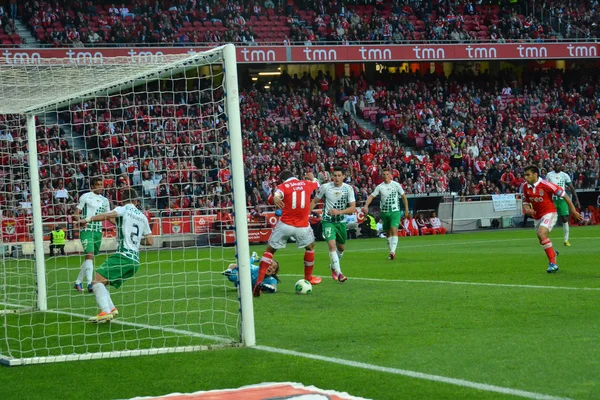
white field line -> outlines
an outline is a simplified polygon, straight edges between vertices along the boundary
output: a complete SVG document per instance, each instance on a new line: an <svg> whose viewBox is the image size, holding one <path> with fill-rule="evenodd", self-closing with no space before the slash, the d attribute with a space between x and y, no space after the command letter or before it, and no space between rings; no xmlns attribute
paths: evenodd
<svg viewBox="0 0 600 400"><path fill-rule="evenodd" d="M171 328L136 323L124 321L123 319L114 319L109 323L138 328L161 331L181 335L189 336L197 338L213 340L218 342L227 343L231 343L235 340L212 335L208 335L190 331ZM90 316L82 314L58 310L48 310L45 312L56 314L70 316L83 319L87 324L87 320ZM0 302L1 305L18 308L23 306L2 302Z"/></svg>
<svg viewBox="0 0 600 400"><path fill-rule="evenodd" d="M527 238L516 238L512 239L477 240L464 241L460 242L456 241L433 242L433 243L414 245L403 245L400 240L398 244L397 251L400 255L403 249L422 248L427 248L441 246L468 245L473 245L489 243L499 243L519 241L527 241ZM346 245L351 247L345 251L345 253L352 252L366 252L382 250L389 251L387 247L381 247L357 249L353 249L352 246L353 240L346 241ZM295 252L296 253L278 253L274 258L293 256L297 257L299 253ZM599 240L599 237L577 237L576 240ZM294 243L289 243L288 246L294 246ZM535 240L535 236L532 236L532 240ZM382 243L385 239L381 239Z"/></svg>
<svg viewBox="0 0 600 400"><path fill-rule="evenodd" d="M570 400L570 399L532 392L464 380L436 375L429 374L408 370L380 366L348 360L323 356L264 346L254 346L253 349L274 353L299 357L342 365L357 368L405 376L413 378L438 382L485 391L506 394L530 399L543 400ZM206 339L209 339L226 343L232 343L229 339L182 330L165 327L161 327L143 324L132 323L121 320L112 320L110 324L117 324L145 329L154 330ZM77 318L88 319L86 315L56 310L48 310L48 312L63 315L72 316ZM0 304L11 306L17 305L0 302Z"/></svg>
<svg viewBox="0 0 600 400"><path fill-rule="evenodd" d="M499 393L531 399L542 400L568 400L568 398L558 397L545 394L509 388L465 380L401 369L380 366L336 358L317 355L289 350L275 348L267 346L255 346L254 349L274 353L299 357L362 369L405 376L407 377L432 381L443 383L485 391Z"/></svg>
<svg viewBox="0 0 600 400"><path fill-rule="evenodd" d="M514 288L560 290L583 291L600 291L600 288L582 287L549 286L537 285L513 284L492 283L478 282L445 281L441 280L413 280L391 279L375 278L353 277L349 276L349 280L380 282L395 283L410 283L433 284L462 285L475 286L502 287ZM278 274L278 276L285 277L300 277L303 275L293 274Z"/></svg>

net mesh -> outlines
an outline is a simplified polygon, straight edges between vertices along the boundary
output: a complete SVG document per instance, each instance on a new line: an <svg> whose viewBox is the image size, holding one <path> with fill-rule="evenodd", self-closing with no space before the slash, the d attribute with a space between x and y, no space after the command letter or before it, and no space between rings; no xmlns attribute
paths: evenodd
<svg viewBox="0 0 600 400"><path fill-rule="evenodd" d="M222 246L226 230L233 229L229 149L222 59L218 57L189 57L131 66L122 59L105 60L104 65L75 66L64 60L52 60L45 65L0 67L0 92L18 100L0 108L0 155L2 159L0 197L2 208L2 263L0 273L0 308L4 320L0 349L0 357L7 359L107 356L129 352L185 351L207 345L237 343L240 336L239 302L235 286L225 280L221 273L234 259L234 249ZM155 236L154 247L141 251L139 271L118 289L110 288L113 302L119 310L119 317L110 324L90 324L85 321L98 312L94 294L88 293L85 278L82 292L75 290L74 284L84 258L78 225L73 218L82 195L90 191L90 178L101 177L104 187L103 194L113 207L120 205L123 189L129 187L136 189ZM35 110L38 159L44 239L48 312L36 310L36 286L30 187L25 117L14 110ZM117 233L114 225L106 221L103 226L101 252L94 257L95 270L117 249ZM50 231L60 229L66 233L65 256L56 245L50 254ZM54 105L47 105L58 98L65 99Z"/></svg>

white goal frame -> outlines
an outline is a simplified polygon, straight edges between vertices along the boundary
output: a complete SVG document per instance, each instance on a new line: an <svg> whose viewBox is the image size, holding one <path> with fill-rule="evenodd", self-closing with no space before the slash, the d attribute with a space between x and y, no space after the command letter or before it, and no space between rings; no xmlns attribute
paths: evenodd
<svg viewBox="0 0 600 400"><path fill-rule="evenodd" d="M28 156L33 217L37 306L32 310L4 310L0 315L11 313L32 312L54 312L48 309L46 281L46 266L44 254L42 217L35 117L51 108L57 109L98 96L106 96L151 80L162 79L185 71L190 68L208 65L213 60L222 60L225 83L225 110L230 151L233 198L233 214L235 225L236 262L239 268L239 293L241 320L241 331L239 343L225 343L230 346L254 346L256 342L255 335L247 219L246 214L246 200L238 85L236 50L232 43L206 51L196 53L175 61L170 61L148 68L142 72L125 78L116 76L114 81L105 81L96 87L78 92L56 100L49 100L48 93L41 93L39 100L24 105L24 98L18 98L19 90L17 86L7 89L1 88L4 105L0 105L0 114L25 114L27 119L27 130ZM183 352L212 349L212 345L199 345L162 348L157 348L26 358L11 358L0 354L0 364L11 366L56 362ZM57 66L66 65L69 61L56 59L49 62L54 61ZM128 63L123 58L116 63ZM68 68L79 68L74 63ZM0 72L6 67L0 66Z"/></svg>

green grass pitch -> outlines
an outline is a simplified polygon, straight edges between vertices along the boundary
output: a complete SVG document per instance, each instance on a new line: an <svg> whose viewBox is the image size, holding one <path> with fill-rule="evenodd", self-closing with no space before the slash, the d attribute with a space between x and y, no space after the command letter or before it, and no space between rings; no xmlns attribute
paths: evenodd
<svg viewBox="0 0 600 400"><path fill-rule="evenodd" d="M220 349L200 352L7 368L0 368L0 399L71 398L106 399L236 387L263 382L291 381L375 399L512 399L525 390L524 397L590 399L600 399L600 227L571 228L571 248L562 246L562 230L558 227L551 235L559 255L560 273L548 275L546 258L532 229L490 231L431 237L400 238L396 261L388 261L385 239L350 240L341 265L349 279L344 285L333 281L329 275L326 245L317 243L315 273L325 278L310 296L294 295L294 284L302 275L302 252L291 245L275 254L281 263L282 281L278 295L265 294L254 302L257 344L271 348ZM130 315L147 311L136 308L135 300L152 309L163 307L175 310L167 324L177 324L183 330L199 330L206 335L232 336L228 329L237 324L236 292L219 274L210 274L212 287L187 288L187 299L202 298L192 306L200 310L189 315L177 311L191 308L191 303L150 301L180 288L178 281L208 280L177 251L164 251L154 270L142 269L114 298L126 320L149 325L160 324L160 314L140 321ZM61 330L60 346L87 342L91 350L119 350L129 345L111 345L111 338L132 340L140 348L152 344L206 344L206 340L197 336L184 343L182 337L129 326L88 326L81 317L68 317L68 329L56 320L50 323ZM57 296L56 302L66 301L71 279L77 274L78 256L68 263L76 270L56 273L48 289ZM94 315L93 295L82 295L74 314ZM212 300L218 302L220 324L212 324L203 312ZM486 390L484 384L510 389L505 393ZM457 379L454 384L431 380L432 376ZM230 260L232 250L214 252ZM0 331L0 341L6 341L7 328ZM205 252L193 250L194 257L206 257ZM425 374L424 380L406 375ZM287 352L301 352L304 356L283 354ZM148 261L157 254L145 253ZM251 249L262 253L263 245ZM125 288L135 285L135 292Z"/></svg>

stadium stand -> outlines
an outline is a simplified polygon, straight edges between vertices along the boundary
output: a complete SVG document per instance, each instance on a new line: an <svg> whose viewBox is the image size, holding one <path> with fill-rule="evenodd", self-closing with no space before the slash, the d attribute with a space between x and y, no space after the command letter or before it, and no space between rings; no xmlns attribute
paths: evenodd
<svg viewBox="0 0 600 400"><path fill-rule="evenodd" d="M235 42L249 44L260 42L285 44L323 41L345 43L368 41L395 43L411 40L460 41L487 41L500 42L529 40L534 41L562 38L597 38L600 20L596 11L597 5L582 1L570 2L568 7L563 1L550 1L536 7L534 3L519 6L462 2L423 2L377 1L375 5L360 1L346 5L342 2L295 1L282 6L282 2L264 1L205 2L201 1L169 1L153 2L142 0L129 4L112 4L98 5L91 1L74 1L59 0L51 2L27 0L20 5L23 20L40 43L56 46L77 46L102 44L145 43L170 44ZM0 40L13 44L21 40L13 35L7 18L4 34L0 31Z"/></svg>

